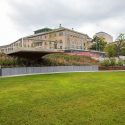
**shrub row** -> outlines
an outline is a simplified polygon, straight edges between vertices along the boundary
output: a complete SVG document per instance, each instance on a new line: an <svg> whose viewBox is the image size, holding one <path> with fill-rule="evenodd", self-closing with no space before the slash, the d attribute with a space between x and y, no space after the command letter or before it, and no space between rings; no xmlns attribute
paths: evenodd
<svg viewBox="0 0 125 125"><path fill-rule="evenodd" d="M102 66L123 66L125 63L125 62L121 60L111 59L107 59L103 61L99 64Z"/></svg>

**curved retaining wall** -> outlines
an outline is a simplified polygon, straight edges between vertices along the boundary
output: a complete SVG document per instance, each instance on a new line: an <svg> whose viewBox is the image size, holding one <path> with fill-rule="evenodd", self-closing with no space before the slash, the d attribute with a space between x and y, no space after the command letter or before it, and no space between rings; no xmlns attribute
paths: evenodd
<svg viewBox="0 0 125 125"><path fill-rule="evenodd" d="M98 71L98 66L52 66L48 67L27 67L11 68L1 68L0 71L0 76L12 76L21 75L36 74L41 74L46 73L44 74L51 73L66 72L81 72L94 71Z"/></svg>

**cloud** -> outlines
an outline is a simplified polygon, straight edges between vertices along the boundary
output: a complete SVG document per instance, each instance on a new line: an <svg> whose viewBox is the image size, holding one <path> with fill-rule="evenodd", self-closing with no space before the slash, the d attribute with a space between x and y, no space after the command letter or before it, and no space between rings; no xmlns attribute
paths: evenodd
<svg viewBox="0 0 125 125"><path fill-rule="evenodd" d="M119 32L125 32L125 29L123 21L125 20L124 11L125 13L125 1L123 0L116 1L112 0L61 0L63 1L55 0L10 0L1 0L3 1L3 8L7 6L7 9L4 9L4 13L5 19L3 19L3 23L5 21L6 26L8 26L11 32L6 39L9 43L9 39L13 40L24 35L27 35L32 33L32 31L43 27L52 27L54 28L61 24L66 27L70 28L74 28L79 31L89 34L91 37L97 32L101 31L105 31L116 37L116 34L117 36ZM1 35L5 36L1 33L4 27L5 26L3 26L0 32L0 36ZM5 40L1 37L0 41ZM2 2L0 2L0 7L1 9L1 4ZM7 34L10 31L6 31ZM2 13L0 13L1 17Z"/></svg>

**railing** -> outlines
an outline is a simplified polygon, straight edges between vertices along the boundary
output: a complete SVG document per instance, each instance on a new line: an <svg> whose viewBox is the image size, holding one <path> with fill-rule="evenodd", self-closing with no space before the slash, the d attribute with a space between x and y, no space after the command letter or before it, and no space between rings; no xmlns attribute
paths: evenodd
<svg viewBox="0 0 125 125"><path fill-rule="evenodd" d="M28 67L12 68L1 68L0 71L0 76L12 76L21 75L36 74L41 74L45 73L43 74L50 73L65 72L81 72L94 71L98 71L98 66L52 66L48 67Z"/></svg>
<svg viewBox="0 0 125 125"><path fill-rule="evenodd" d="M27 48L29 47L21 47L17 48L12 48L14 49L3 53L9 54L18 52L22 51L20 52L25 51L29 52L28 51L32 52L30 51L35 52L62 52L64 50L56 49L45 49L37 47L35 48L31 47Z"/></svg>

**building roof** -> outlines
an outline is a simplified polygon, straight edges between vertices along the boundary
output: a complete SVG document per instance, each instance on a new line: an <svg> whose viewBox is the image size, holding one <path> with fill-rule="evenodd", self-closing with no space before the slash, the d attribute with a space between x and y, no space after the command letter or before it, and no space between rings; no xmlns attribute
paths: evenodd
<svg viewBox="0 0 125 125"><path fill-rule="evenodd" d="M34 30L34 34L43 33L48 32L53 30L54 29L46 28L42 28L44 29L39 29L35 31Z"/></svg>
<svg viewBox="0 0 125 125"><path fill-rule="evenodd" d="M67 30L73 32L83 35L86 35L89 39L90 37L86 34L84 34L80 32L70 29L63 27L59 27L59 28L51 30L51 31L46 32L42 32L28 36L24 37L25 38L30 38L36 36L47 34L55 32Z"/></svg>
<svg viewBox="0 0 125 125"><path fill-rule="evenodd" d="M97 33L94 35L100 34L104 34L108 35L112 37L111 35L105 32L102 31Z"/></svg>

